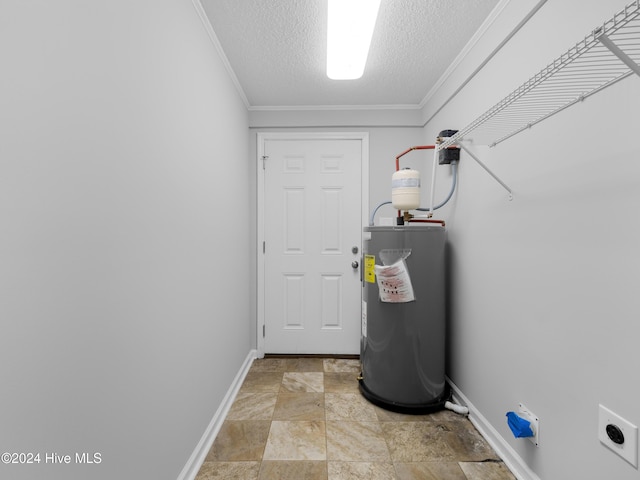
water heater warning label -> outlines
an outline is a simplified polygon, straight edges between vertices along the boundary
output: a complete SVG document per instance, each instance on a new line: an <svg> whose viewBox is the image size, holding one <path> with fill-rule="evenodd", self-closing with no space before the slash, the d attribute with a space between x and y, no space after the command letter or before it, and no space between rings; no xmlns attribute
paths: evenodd
<svg viewBox="0 0 640 480"><path fill-rule="evenodd" d="M375 272L375 255L364 255L364 277L366 282L372 283L376 283Z"/></svg>

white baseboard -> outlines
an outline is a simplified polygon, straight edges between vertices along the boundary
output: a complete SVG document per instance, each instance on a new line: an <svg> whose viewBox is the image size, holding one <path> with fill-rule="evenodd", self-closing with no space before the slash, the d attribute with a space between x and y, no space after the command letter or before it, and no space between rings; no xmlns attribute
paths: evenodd
<svg viewBox="0 0 640 480"><path fill-rule="evenodd" d="M451 380L447 376L447 380L453 391L453 398L456 403L466 406L469 410L469 419L479 432L487 441L504 463L518 480L541 480L530 468L518 454L469 400Z"/></svg>
<svg viewBox="0 0 640 480"><path fill-rule="evenodd" d="M178 480L194 480L208 453L220 429L255 358L257 358L257 350L251 350L248 354L243 364L234 379L230 387L199 442L177 479Z"/></svg>

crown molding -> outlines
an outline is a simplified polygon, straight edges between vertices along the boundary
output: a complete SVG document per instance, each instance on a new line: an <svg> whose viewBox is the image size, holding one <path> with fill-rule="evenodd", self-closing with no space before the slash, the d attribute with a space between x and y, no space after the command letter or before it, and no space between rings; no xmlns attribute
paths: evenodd
<svg viewBox="0 0 640 480"><path fill-rule="evenodd" d="M458 67L480 41L511 0L501 0L492 11L479 28L456 57L438 80L428 92L420 103L420 108L423 108L449 78Z"/></svg>
<svg viewBox="0 0 640 480"><path fill-rule="evenodd" d="M369 110L420 110L422 107L418 105L410 105L401 104L397 105L303 105L281 106L253 106L247 107L251 111L346 111Z"/></svg>
<svg viewBox="0 0 640 480"><path fill-rule="evenodd" d="M203 26L218 54L244 105L248 108L250 107L248 99L227 57L211 24L200 0L192 0L192 3L203 25Z"/></svg>

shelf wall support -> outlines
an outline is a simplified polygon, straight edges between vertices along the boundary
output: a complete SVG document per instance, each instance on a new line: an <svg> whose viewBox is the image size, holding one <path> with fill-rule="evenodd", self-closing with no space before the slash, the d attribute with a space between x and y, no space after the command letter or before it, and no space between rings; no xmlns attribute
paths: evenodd
<svg viewBox="0 0 640 480"><path fill-rule="evenodd" d="M508 192L508 196L509 200L513 200L513 193L511 189L498 177L476 156L468 149L462 144L458 144L459 147L480 165L491 177L495 180Z"/></svg>
<svg viewBox="0 0 640 480"><path fill-rule="evenodd" d="M603 34L598 37L599 41L624 63L634 72L640 77L640 65L636 64L634 60L631 58L624 52L607 36L607 35Z"/></svg>

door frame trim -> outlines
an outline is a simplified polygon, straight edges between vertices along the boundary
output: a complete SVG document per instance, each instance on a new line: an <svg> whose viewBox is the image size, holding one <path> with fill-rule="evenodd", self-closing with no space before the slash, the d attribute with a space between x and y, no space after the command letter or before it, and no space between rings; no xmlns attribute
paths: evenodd
<svg viewBox="0 0 640 480"><path fill-rule="evenodd" d="M264 338L262 334L265 323L265 266L263 250L263 244L265 237L265 213L264 209L265 181L264 169L262 167L262 159L264 155L264 144L266 140L361 140L361 227L363 228L368 225L369 195L369 132L257 132L257 156L256 160L257 178L257 241L256 245L257 281L257 303L256 342L258 358L263 358L265 354L264 347Z"/></svg>

